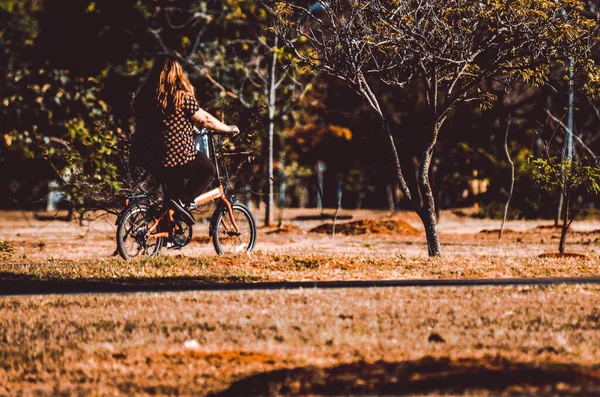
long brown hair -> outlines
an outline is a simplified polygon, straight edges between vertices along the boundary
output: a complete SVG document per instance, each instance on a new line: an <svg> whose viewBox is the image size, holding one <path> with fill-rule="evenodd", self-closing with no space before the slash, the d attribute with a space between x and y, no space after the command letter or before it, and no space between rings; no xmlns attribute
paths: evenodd
<svg viewBox="0 0 600 397"><path fill-rule="evenodd" d="M155 61L153 66L147 78L136 94L134 100L134 111L139 112L150 111L158 109L163 113L172 113L182 105L185 99L186 95L194 95L194 89L178 60L173 57L161 57Z"/></svg>

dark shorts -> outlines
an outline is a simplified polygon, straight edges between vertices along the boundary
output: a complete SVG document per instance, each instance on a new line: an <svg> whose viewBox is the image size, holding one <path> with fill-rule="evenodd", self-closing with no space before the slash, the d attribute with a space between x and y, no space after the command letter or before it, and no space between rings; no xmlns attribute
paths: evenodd
<svg viewBox="0 0 600 397"><path fill-rule="evenodd" d="M203 153L198 152L194 159L183 165L172 167L163 167L150 170L156 180L164 186L164 196L165 200L174 199L180 199L186 204L193 202L193 199L203 192L213 179L215 172L215 168L211 160Z"/></svg>

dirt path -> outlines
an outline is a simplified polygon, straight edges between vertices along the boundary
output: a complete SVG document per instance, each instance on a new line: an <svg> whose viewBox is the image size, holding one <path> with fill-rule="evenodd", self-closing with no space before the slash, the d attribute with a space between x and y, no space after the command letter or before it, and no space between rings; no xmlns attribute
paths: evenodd
<svg viewBox="0 0 600 397"><path fill-rule="evenodd" d="M386 211L342 211L338 223L338 232L334 235L309 232L317 227L333 223L329 216L323 219L319 218L320 212L316 210L291 210L286 210L282 229L259 227L256 251L270 253L301 253L357 255L367 255L373 257L393 257L422 258L427 256L426 242L421 223L413 212L402 212L391 214ZM2 211L0 215L0 240L8 240L15 246L15 255L28 258L94 259L112 257L116 250L114 216L98 216L81 224L57 220L45 215L41 220L29 212L12 212ZM478 219L457 215L451 211L443 211L439 225L442 247L444 256L471 254L475 256L490 255L502 257L527 257L557 250L559 230L548 228L552 221L507 221L502 241L498 239L499 221ZM596 255L600 250L600 221L580 221L573 224L573 230L566 242L569 251ZM374 233L355 235L344 235L339 232L343 224L360 220L384 222L397 221L405 222L417 233ZM181 255L195 257L215 255L208 238L208 212L196 215L198 222L195 228L195 241L180 251L161 251L163 255ZM325 213L330 216L334 211L330 210Z"/></svg>

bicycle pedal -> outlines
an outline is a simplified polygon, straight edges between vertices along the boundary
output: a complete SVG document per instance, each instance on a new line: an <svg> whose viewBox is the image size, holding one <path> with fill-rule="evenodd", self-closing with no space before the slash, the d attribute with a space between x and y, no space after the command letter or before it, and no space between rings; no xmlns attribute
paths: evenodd
<svg viewBox="0 0 600 397"><path fill-rule="evenodd" d="M234 248L233 252L238 253L242 252L246 250L247 244L244 243Z"/></svg>
<svg viewBox="0 0 600 397"><path fill-rule="evenodd" d="M181 250L182 248L182 246L180 246L170 241L169 240L166 244L166 248L169 250Z"/></svg>

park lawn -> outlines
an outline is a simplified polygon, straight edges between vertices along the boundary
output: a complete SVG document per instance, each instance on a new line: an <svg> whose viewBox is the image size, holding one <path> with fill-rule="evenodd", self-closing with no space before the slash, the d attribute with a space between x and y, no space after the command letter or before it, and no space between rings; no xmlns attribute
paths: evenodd
<svg viewBox="0 0 600 397"><path fill-rule="evenodd" d="M427 258L423 235L333 235L308 232L322 222L303 223L286 220L296 228L261 228L256 252L249 255L215 256L209 243L202 245L202 236L181 251L167 251L157 258L126 262L114 257L114 231L110 223L81 227L70 223L42 222L14 213L5 215L0 237L12 249L0 251L0 292L26 295L0 296L0 395L134 395L244 395L453 394L480 395L506 393L551 394L600 393L600 292L600 286L590 285L454 287L258 290L110 293L110 286L143 286L144 291L170 286L299 281L540 277L598 277L600 229L596 221L576 228L568 239L568 249L578 255L555 257L557 231L535 222L509 222L501 241L494 228L497 222L458 217L441 224L443 258ZM54 294L75 285L104 293ZM389 218L387 214L369 212L362 215ZM53 294L41 293L49 285Z"/></svg>
<svg viewBox="0 0 600 397"><path fill-rule="evenodd" d="M382 288L323 290L312 289L256 291L53 295L0 298L0 395L116 394L223 395L260 395L395 394L411 393L436 395L445 393L473 395L505 393L600 393L600 347L598 336L600 325L600 287L563 285L551 287L474 287Z"/></svg>

